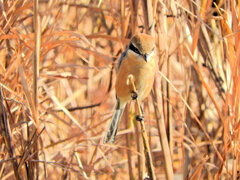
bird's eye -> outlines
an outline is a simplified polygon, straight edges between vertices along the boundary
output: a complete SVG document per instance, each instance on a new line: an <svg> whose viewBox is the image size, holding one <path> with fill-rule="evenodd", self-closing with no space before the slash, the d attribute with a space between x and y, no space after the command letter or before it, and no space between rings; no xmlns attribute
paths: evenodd
<svg viewBox="0 0 240 180"><path fill-rule="evenodd" d="M136 53L137 54L141 55L139 54L141 54L137 48L131 43L129 47L129 49Z"/></svg>

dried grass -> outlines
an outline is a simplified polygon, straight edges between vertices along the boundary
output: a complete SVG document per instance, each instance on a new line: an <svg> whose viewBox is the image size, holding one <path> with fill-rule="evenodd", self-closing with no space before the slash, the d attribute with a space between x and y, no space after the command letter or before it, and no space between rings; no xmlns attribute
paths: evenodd
<svg viewBox="0 0 240 180"><path fill-rule="evenodd" d="M0 17L0 84L1 88L0 99L0 179L142 179L143 164L142 144L138 141L140 130L134 119L134 106L131 104L120 124L120 130L114 145L103 145L102 140L107 123L111 116L115 103L114 84L116 76L115 67L118 59L128 43L131 36L137 32L144 32L155 35L159 68L152 94L145 100L146 128L148 134L156 179L166 179L169 168L173 168L175 179L239 179L239 138L240 62L239 27L240 5L239 1L220 1L220 5L208 0L198 1L152 1L152 7L148 7L151 1L122 0L88 1L14 0L16 1L0 1L1 12ZM169 142L172 164L168 165L162 146L168 146ZM165 129L168 136L168 143L162 144L159 136Z"/></svg>

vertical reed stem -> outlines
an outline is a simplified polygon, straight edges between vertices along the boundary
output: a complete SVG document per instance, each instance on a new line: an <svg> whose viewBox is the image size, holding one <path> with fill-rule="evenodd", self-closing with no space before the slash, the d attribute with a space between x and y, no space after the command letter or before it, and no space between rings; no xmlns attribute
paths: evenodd
<svg viewBox="0 0 240 180"><path fill-rule="evenodd" d="M152 159L150 149L147 135L145 126L144 121L140 121L141 131L141 132L143 143L144 148L145 162L146 170L147 168L149 178L152 180L156 179L155 177L153 163L152 164ZM137 92L136 89L133 79L134 79L133 75L129 75L128 78L128 83L129 81L132 87L132 90L135 92ZM142 112L138 98L136 98L136 103L138 111L138 115L141 117L143 116Z"/></svg>

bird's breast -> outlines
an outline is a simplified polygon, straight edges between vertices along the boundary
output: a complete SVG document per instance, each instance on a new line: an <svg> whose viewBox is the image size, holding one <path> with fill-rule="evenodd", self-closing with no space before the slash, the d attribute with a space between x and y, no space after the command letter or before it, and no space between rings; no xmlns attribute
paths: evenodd
<svg viewBox="0 0 240 180"><path fill-rule="evenodd" d="M155 61L153 57L149 62L147 62L142 59L127 56L122 60L121 65L118 72L117 77L115 88L116 88L116 93L119 99L126 102L127 101L131 99L131 92L132 90L131 85L127 85L127 80L129 75L132 74L134 77L134 82L137 90L138 96L140 100L144 99L150 92L153 84L155 72Z"/></svg>

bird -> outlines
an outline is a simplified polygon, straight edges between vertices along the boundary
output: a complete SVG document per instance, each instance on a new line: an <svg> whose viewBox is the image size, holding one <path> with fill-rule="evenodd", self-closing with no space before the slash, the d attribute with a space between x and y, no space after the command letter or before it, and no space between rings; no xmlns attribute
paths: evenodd
<svg viewBox="0 0 240 180"><path fill-rule="evenodd" d="M111 120L108 128L105 135L103 143L109 142L112 144L115 140L121 116L128 101L138 98L140 102L147 97L151 90L153 85L156 68L156 61L154 56L155 42L154 38L147 34L142 33L138 33L132 37L129 44L126 49L121 55L118 62L117 71L117 76L115 86L117 103ZM133 92L131 84L127 84L127 82L129 75L133 75L134 79L134 83L136 87L137 92ZM136 120L140 121L144 119L144 115L143 117L136 116Z"/></svg>

